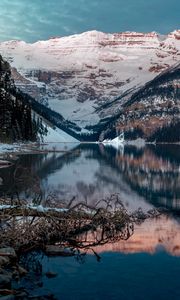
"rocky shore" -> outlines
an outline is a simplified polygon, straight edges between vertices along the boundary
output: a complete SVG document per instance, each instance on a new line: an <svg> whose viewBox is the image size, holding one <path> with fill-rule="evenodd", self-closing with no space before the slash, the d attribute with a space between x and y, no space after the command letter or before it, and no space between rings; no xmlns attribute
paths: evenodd
<svg viewBox="0 0 180 300"><path fill-rule="evenodd" d="M26 269L19 265L19 260L14 248L10 247L6 247L4 248L0 248L0 299L3 300L23 299L24 300L32 299L34 300L39 299L43 300L50 299L55 299L53 295L49 295L39 296L37 295L33 296L27 291L25 287L23 287L15 288L22 279L27 277L31 280L29 273ZM54 273L48 272L49 273L45 274L47 278L52 278L58 275ZM41 283L39 282L39 287Z"/></svg>

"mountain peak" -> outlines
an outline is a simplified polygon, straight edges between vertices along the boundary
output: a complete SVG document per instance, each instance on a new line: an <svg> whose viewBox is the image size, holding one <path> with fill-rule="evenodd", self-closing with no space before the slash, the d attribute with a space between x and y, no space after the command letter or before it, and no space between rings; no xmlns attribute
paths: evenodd
<svg viewBox="0 0 180 300"><path fill-rule="evenodd" d="M180 30L176 29L178 30L175 30L168 35L168 37L174 38L178 40L180 40Z"/></svg>

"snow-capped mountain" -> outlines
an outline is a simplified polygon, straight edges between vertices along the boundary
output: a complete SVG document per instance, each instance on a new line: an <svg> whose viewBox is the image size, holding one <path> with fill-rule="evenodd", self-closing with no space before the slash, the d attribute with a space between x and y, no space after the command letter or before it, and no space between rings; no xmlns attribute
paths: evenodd
<svg viewBox="0 0 180 300"><path fill-rule="evenodd" d="M82 128L82 132L88 132L86 126L90 126L96 124L101 120L115 114L134 92L141 88L144 84L156 77L159 74L178 62L180 59L180 30L177 30L165 36L160 35L154 32L150 33L143 33L129 32L110 34L94 31L87 32L80 34L67 37L53 38L47 41L39 41L33 44L29 44L22 41L10 41L0 43L0 53L11 63L13 76L17 86L40 102L47 105L52 109L61 114L66 120L70 120ZM113 100L119 98L118 107L113 105ZM110 104L110 109L104 110L104 107Z"/></svg>

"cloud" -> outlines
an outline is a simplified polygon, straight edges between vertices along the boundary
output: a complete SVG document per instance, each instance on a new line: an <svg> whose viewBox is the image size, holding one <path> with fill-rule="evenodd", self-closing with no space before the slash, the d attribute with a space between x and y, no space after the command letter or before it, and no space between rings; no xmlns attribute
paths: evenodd
<svg viewBox="0 0 180 300"><path fill-rule="evenodd" d="M165 33L179 27L179 18L180 4L179 0L153 0L149 1L139 0L93 0L89 1L85 0L31 0L0 0L0 40L16 39L17 38L32 42L41 39L46 39L52 36L60 36L72 34L76 32L80 32L95 29L107 32L115 32L128 30L143 31L157 31Z"/></svg>

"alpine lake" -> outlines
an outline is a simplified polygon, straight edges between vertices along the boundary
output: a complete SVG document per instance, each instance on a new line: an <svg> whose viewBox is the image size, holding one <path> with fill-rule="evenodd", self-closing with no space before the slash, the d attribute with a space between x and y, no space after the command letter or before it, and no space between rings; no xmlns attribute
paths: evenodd
<svg viewBox="0 0 180 300"><path fill-rule="evenodd" d="M117 195L128 212L133 212L140 209L144 212L154 209L162 211L157 217L145 220L140 224L136 224L133 233L128 239L110 241L93 247L97 255L91 250L82 256L64 257L48 257L39 253L38 259L42 267L42 274L31 280L23 279L18 283L19 287L26 286L27 290L33 295L53 294L56 299L69 300L149 300L153 299L174 300L180 300L180 283L179 279L180 269L180 145L147 145L143 147L131 145L124 145L117 148L109 145L97 144L70 144L53 143L41 146L41 151L32 151L28 153L18 154L10 166L0 169L1 184L0 189L1 196L17 194L22 199L31 200L37 193L41 194L42 203L48 199L58 204L65 201L69 201L73 198L77 201L93 206L96 202L102 199L108 199L113 195ZM58 275L50 279L44 275L48 272L53 272ZM29 180L32 176L33 180Z"/></svg>

